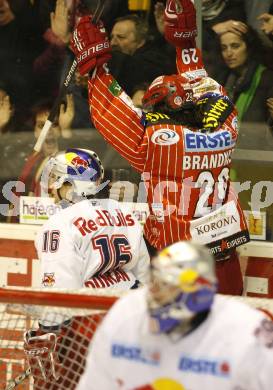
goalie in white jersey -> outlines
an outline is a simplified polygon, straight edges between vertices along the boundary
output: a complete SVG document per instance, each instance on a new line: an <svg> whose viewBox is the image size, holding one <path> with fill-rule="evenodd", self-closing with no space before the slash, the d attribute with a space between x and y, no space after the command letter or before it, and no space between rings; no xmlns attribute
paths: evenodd
<svg viewBox="0 0 273 390"><path fill-rule="evenodd" d="M141 226L129 210L125 212L120 210L119 203L110 199L94 199L95 195L100 198L106 184L102 182L103 176L103 167L97 154L89 150L73 148L59 153L50 159L42 175L42 189L48 187L57 202L68 206L53 216L44 224L35 241L38 256L41 261L41 285L47 287L79 289L83 287L100 288L115 288L124 289L136 287L138 283L146 283L149 265L149 256L143 239Z"/></svg>
<svg viewBox="0 0 273 390"><path fill-rule="evenodd" d="M215 295L217 282L214 271L214 262L207 249L190 242L178 242L166 248L152 261L151 280L148 286L129 293L118 301L108 313L95 335L88 354L86 369L76 390L199 390L272 390L273 386L272 368L273 364L273 322L261 312L233 299Z"/></svg>
<svg viewBox="0 0 273 390"><path fill-rule="evenodd" d="M100 196L105 186L103 182L103 167L97 154L92 151L84 149L69 149L58 153L50 159L42 175L42 188L45 192L49 189L56 200L66 207L51 217L43 226L36 239L36 246L41 265L41 286L46 287L73 289L86 288L102 288L133 289L147 282L150 260L142 233L142 227L129 211L121 211L117 201L109 199L98 199L93 196ZM25 336L24 348L35 382L35 389L74 389L83 369L85 356L92 332L87 336L83 329L88 329L88 318L76 317L71 321L69 315L53 315L46 313L39 321L39 329L26 331ZM100 321L97 315L92 315L92 323Z"/></svg>

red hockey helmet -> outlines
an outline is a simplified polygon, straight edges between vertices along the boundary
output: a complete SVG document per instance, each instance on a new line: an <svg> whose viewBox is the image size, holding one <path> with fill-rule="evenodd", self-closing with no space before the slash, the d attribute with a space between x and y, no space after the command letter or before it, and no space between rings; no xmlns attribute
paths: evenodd
<svg viewBox="0 0 273 390"><path fill-rule="evenodd" d="M180 76L175 74L176 75L160 76L154 80L145 93L142 100L144 110L149 111L153 111L154 107L158 105L164 105L170 111L177 111L187 107L192 104L193 98L193 92L191 88L184 83L184 79Z"/></svg>

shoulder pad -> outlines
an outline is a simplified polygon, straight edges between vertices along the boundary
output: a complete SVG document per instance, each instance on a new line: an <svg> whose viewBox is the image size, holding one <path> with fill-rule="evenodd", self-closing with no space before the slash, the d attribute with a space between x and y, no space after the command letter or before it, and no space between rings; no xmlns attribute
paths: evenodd
<svg viewBox="0 0 273 390"><path fill-rule="evenodd" d="M166 114L158 112L149 112L145 114L146 125L152 125L160 123L167 123L172 122L172 120L170 116Z"/></svg>
<svg viewBox="0 0 273 390"><path fill-rule="evenodd" d="M223 95L208 94L204 96L197 101L196 104L198 110L198 114L202 123L204 128L208 131L213 131L217 130L220 126L224 124L226 120L232 112L234 108L234 105L228 97Z"/></svg>

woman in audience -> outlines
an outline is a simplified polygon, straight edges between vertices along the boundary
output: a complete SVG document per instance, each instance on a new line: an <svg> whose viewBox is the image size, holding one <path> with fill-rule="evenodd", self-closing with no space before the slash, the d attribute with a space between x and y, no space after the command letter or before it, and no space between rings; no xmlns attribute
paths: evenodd
<svg viewBox="0 0 273 390"><path fill-rule="evenodd" d="M217 49L217 43L219 36L223 33L228 31L238 33L246 32L246 13L244 0L201 0L202 14L202 50L203 58L207 71L211 77L215 78L219 66L219 62L217 58L215 58L215 53Z"/></svg>
<svg viewBox="0 0 273 390"><path fill-rule="evenodd" d="M267 68L264 64L264 52L263 47L257 33L249 26L247 32L238 34L230 31L223 33L219 36L221 55L227 69L219 69L218 81L225 86L231 98L235 103L239 113L238 117L240 121L257 122L265 122L273 120L273 111L271 102L273 97L273 71Z"/></svg>

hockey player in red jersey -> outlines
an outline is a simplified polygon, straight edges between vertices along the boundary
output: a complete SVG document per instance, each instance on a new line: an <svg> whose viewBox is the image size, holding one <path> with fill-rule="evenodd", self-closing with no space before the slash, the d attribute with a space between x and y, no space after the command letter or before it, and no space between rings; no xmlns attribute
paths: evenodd
<svg viewBox="0 0 273 390"><path fill-rule="evenodd" d="M159 77L151 85L144 97L144 105L152 110L146 113L135 107L129 97L108 72L105 65L110 57L109 41L101 25L95 26L91 24L91 17L86 16L80 20L72 35L71 46L77 58L80 73L85 74L89 72L89 100L92 122L105 139L141 174L146 187L150 214L144 228L144 234L152 249L159 250L172 243L181 240L194 240L207 245L218 260L216 268L220 282L219 291L223 293L242 294L242 279L238 258L234 248L249 241L248 232L244 216L237 197L230 184L229 173L232 153L234 149L238 133L236 111L220 85L208 77L203 65L200 52L195 46L196 26L195 8L190 0L177 1L167 1L165 13L166 28L165 33L166 39L177 47L177 65L179 74ZM177 3L181 5L181 9L176 8Z"/></svg>

